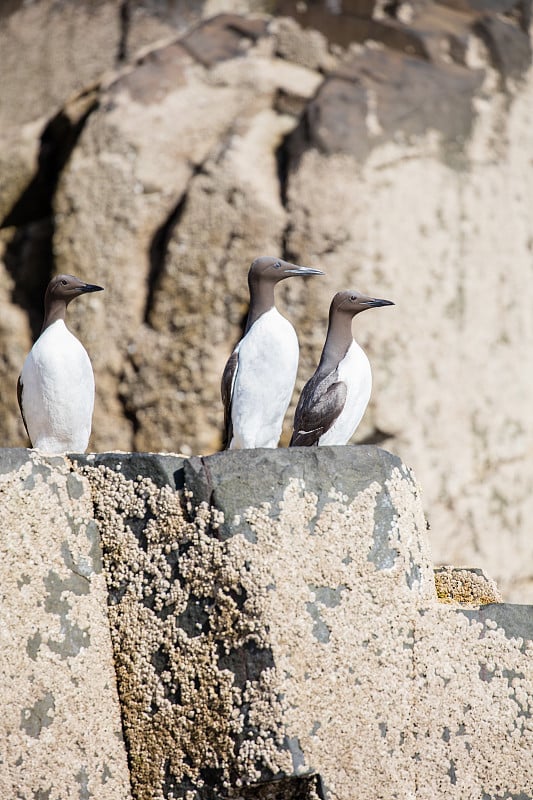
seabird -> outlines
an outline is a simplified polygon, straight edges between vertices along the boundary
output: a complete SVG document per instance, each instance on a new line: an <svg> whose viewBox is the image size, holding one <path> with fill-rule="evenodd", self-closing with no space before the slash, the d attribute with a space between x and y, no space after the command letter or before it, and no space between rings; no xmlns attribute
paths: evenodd
<svg viewBox="0 0 533 800"><path fill-rule="evenodd" d="M335 295L330 306L328 332L317 370L304 387L297 406L294 419L294 430L289 446L336 445L346 444L354 433L362 418L370 398L372 381L370 363L364 351L352 337L351 324L355 315L369 308L394 305L391 301L369 297L354 291L342 291Z"/></svg>
<svg viewBox="0 0 533 800"><path fill-rule="evenodd" d="M104 290L99 286L89 284L71 275L60 274L53 278L47 286L44 303L45 313L43 325L39 336L25 360L18 382L17 391L20 409L27 433L33 447L45 453L82 452L86 450L90 435L94 401L94 376L89 356L81 343L65 326L66 309L70 301L82 294Z"/></svg>
<svg viewBox="0 0 533 800"><path fill-rule="evenodd" d="M299 348L296 332L290 322L281 315L275 307L274 288L281 280L295 276L322 275L322 271L289 263L278 258L263 256L252 262L248 275L250 305L244 335L235 348L224 369L221 389L225 415L225 447L232 449L266 447L275 448L280 438L283 420L294 389L298 364Z"/></svg>

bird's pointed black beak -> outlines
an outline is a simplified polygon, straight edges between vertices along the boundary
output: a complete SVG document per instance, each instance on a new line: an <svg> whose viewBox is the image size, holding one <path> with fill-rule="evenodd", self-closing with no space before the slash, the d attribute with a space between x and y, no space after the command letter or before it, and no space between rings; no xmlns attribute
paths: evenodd
<svg viewBox="0 0 533 800"><path fill-rule="evenodd" d="M297 276L320 275L326 274L321 270L309 267L293 265L294 264L288 264L284 270L284 274L288 276Z"/></svg>
<svg viewBox="0 0 533 800"><path fill-rule="evenodd" d="M80 289L84 293L90 293L104 290L104 287L103 287L96 285L90 284L86 284Z"/></svg>
<svg viewBox="0 0 533 800"><path fill-rule="evenodd" d="M395 303L391 301L383 299L375 298L369 298L364 304L368 307L379 307L391 305L395 305Z"/></svg>

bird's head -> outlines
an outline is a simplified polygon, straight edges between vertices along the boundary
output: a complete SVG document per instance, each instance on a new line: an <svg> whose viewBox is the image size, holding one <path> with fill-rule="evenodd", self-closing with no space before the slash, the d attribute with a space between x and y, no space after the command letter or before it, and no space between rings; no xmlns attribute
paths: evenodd
<svg viewBox="0 0 533 800"><path fill-rule="evenodd" d="M314 268L299 266L275 257L265 256L253 260L249 272L249 283L268 282L275 284L284 279L294 276L323 275L322 271Z"/></svg>
<svg viewBox="0 0 533 800"><path fill-rule="evenodd" d="M364 310L381 306L394 305L393 301L371 297L352 290L338 292L334 297L331 304L330 313L339 313L346 314L352 317Z"/></svg>
<svg viewBox="0 0 533 800"><path fill-rule="evenodd" d="M61 274L52 278L48 285L46 292L47 298L51 301L62 301L67 305L72 300L82 294L94 292L103 290L103 287L87 283L71 275Z"/></svg>

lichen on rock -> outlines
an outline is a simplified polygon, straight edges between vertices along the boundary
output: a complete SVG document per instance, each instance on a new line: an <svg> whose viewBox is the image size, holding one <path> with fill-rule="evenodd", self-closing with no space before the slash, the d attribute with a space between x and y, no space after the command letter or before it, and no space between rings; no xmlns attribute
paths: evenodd
<svg viewBox="0 0 533 800"><path fill-rule="evenodd" d="M501 603L503 599L494 581L485 574L483 570L453 567L448 565L435 569L435 583L437 595L440 602L453 604L470 605L485 605L491 603Z"/></svg>

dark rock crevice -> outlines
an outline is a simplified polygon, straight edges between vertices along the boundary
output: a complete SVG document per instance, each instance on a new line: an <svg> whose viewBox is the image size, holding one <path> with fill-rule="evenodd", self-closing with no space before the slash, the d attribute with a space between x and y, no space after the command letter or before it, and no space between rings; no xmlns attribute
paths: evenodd
<svg viewBox="0 0 533 800"><path fill-rule="evenodd" d="M43 298L46 287L54 270L53 238L55 231L53 201L58 182L89 116L98 106L97 90L91 89L76 98L77 106L63 108L48 122L41 135L37 169L32 180L0 223L0 228L16 228L15 232L7 246L4 257L6 267L14 282L13 301L28 313L33 339L37 338L42 324L43 314Z"/></svg>
<svg viewBox="0 0 533 800"><path fill-rule="evenodd" d="M239 793L242 800L316 800L326 800L326 791L321 776L315 772L299 776L283 777L250 785L242 788Z"/></svg>
<svg viewBox="0 0 533 800"><path fill-rule="evenodd" d="M0 3L0 19L6 19L16 12L22 7L24 6L24 0L2 0L2 3Z"/></svg>
<svg viewBox="0 0 533 800"><path fill-rule="evenodd" d="M195 177L202 172L203 165L199 164L194 167L186 189L180 197L174 207L152 236L148 252L149 262L149 268L147 282L146 301L144 313L144 323L153 328L152 316L155 298L165 268L168 246L175 229L179 224L185 210L191 184Z"/></svg>
<svg viewBox="0 0 533 800"><path fill-rule="evenodd" d="M276 158L277 170L279 185L280 202L284 209L288 210L288 190L290 166L290 157L289 138L292 132L286 136L278 147L275 154ZM285 260L290 261L288 244L291 228L290 218L283 232L280 255Z"/></svg>
<svg viewBox="0 0 533 800"><path fill-rule="evenodd" d="M119 65L127 61L128 57L128 43L131 15L130 0L123 0L119 8L120 32L120 36L119 40L116 60Z"/></svg>
<svg viewBox="0 0 533 800"><path fill-rule="evenodd" d="M118 399L121 405L123 417L130 423L131 429L131 441L130 446L133 451L135 448L135 439L141 427L141 424L137 414L137 406L131 402L131 398L127 390L122 389L125 379L125 373L122 373L119 384ZM135 371L135 362L130 358L130 364Z"/></svg>
<svg viewBox="0 0 533 800"><path fill-rule="evenodd" d="M280 202L282 206L288 213L287 223L282 235L280 256L285 260L292 262L298 256L289 245L293 227L290 215L289 188L291 177L296 171L303 153L311 146L309 131L309 108L319 93L324 84L323 80L314 95L309 99L278 92L275 102L275 110L281 113L292 113L297 119L296 126L285 135L275 152Z"/></svg>
<svg viewBox="0 0 533 800"><path fill-rule="evenodd" d="M33 179L0 223L0 228L16 226L16 227L45 218L52 214L53 199L59 178L76 144L89 116L98 106L97 89L91 88L77 97L70 110L67 105L50 119L41 135L37 170ZM80 114L76 113L75 103L80 106Z"/></svg>

